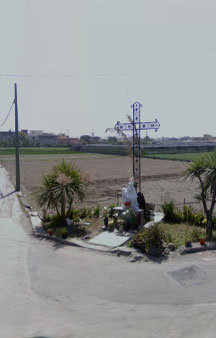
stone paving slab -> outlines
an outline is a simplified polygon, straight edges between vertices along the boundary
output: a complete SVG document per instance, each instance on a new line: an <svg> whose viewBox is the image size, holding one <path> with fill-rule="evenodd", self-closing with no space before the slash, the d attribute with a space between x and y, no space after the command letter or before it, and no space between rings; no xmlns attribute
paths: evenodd
<svg viewBox="0 0 216 338"><path fill-rule="evenodd" d="M104 232L98 235L92 239L88 241L88 243L112 247L117 247L122 245L126 243L130 238L131 237L126 236L122 236L118 235L114 232L110 232L104 231Z"/></svg>
<svg viewBox="0 0 216 338"><path fill-rule="evenodd" d="M65 239L57 238L54 236L50 236L46 233L41 225L41 221L36 212L30 212L29 214L33 229L34 235L40 237L57 241L60 243L67 245L76 246L86 248L93 250L96 250L104 252L110 252L113 248L113 246L106 245L106 246L94 244L94 243L85 242L84 240L77 238L71 238Z"/></svg>

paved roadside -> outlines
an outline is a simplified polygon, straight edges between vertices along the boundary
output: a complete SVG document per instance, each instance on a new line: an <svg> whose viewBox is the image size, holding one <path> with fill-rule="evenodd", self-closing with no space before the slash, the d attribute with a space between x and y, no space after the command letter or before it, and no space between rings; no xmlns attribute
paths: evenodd
<svg viewBox="0 0 216 338"><path fill-rule="evenodd" d="M137 264L132 264L126 259L79 248L59 245L52 241L39 240L35 237L27 235L22 224L23 213L20 207L18 196L14 191L7 174L1 167L0 175L3 186L3 197L0 201L0 279L1 283L0 294L1 303L0 312L0 338L56 337L97 338L103 337L126 338L134 337L139 338L181 338L187 336L192 338L203 337L215 337L216 326L215 322L216 308L215 282L216 278L216 262L203 260L196 254L172 257L163 263L156 261L143 261Z"/></svg>

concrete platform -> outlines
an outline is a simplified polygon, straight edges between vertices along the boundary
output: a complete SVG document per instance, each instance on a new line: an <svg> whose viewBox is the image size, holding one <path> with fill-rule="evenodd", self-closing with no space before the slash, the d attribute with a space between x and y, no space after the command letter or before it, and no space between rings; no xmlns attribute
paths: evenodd
<svg viewBox="0 0 216 338"><path fill-rule="evenodd" d="M129 236L122 236L118 235L114 232L112 232L104 231L104 232L98 235L92 239L88 241L88 243L93 244L102 245L112 247L118 247L126 243L130 238Z"/></svg>

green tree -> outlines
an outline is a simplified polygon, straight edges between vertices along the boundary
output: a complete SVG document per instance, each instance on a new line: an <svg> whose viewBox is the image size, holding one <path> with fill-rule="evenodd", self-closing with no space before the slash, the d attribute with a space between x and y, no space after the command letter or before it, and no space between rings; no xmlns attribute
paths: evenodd
<svg viewBox="0 0 216 338"><path fill-rule="evenodd" d="M118 138L114 136L109 136L107 142L111 144L117 144L118 140Z"/></svg>
<svg viewBox="0 0 216 338"><path fill-rule="evenodd" d="M188 167L184 172L183 175L186 179L193 180L194 178L198 179L200 187L200 193L195 196L198 201L199 199L202 203L207 222L206 230L206 234L211 237L212 235L212 229L213 221L212 221L214 209L216 202L216 149L211 153L205 154L199 159L192 161Z"/></svg>
<svg viewBox="0 0 216 338"><path fill-rule="evenodd" d="M88 144L89 143L90 143L92 138L90 137L92 136L87 135L84 135L80 136L80 141Z"/></svg>
<svg viewBox="0 0 216 338"><path fill-rule="evenodd" d="M71 210L74 199L77 198L82 201L85 195L86 186L88 182L86 178L75 166L70 163L68 163L63 160L63 161L56 165L52 168L51 172L43 176L42 180L42 184L39 188L36 197L38 203L40 207L47 207L47 209L55 209L59 216L61 216L62 224L64 226L66 222L66 218L69 214Z"/></svg>

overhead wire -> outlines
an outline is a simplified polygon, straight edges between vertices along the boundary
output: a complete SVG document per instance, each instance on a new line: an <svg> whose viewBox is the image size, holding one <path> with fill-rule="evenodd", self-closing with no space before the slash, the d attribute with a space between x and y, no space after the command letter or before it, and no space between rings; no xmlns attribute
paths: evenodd
<svg viewBox="0 0 216 338"><path fill-rule="evenodd" d="M9 77L28 78L68 78L87 77L121 77L126 75L127 77L128 73L120 72L122 73L87 73L79 74L73 73L75 74L8 74L0 74L0 77Z"/></svg>
<svg viewBox="0 0 216 338"><path fill-rule="evenodd" d="M2 124L0 124L0 128L2 128L2 127L6 122L9 117L10 114L13 106L14 104L14 99L12 103L12 104L6 117Z"/></svg>

